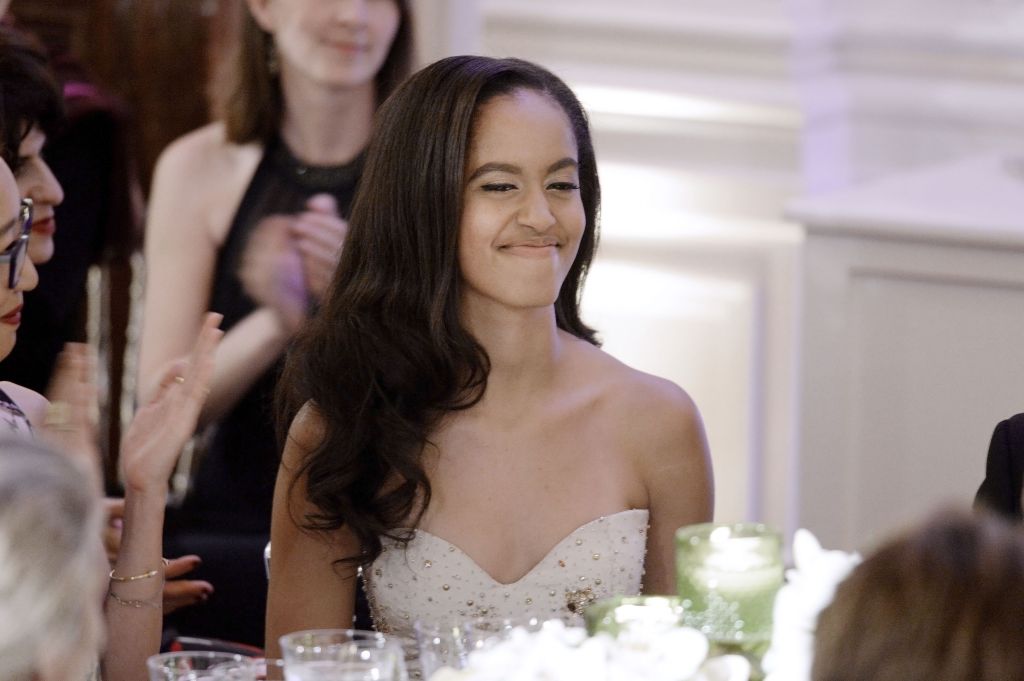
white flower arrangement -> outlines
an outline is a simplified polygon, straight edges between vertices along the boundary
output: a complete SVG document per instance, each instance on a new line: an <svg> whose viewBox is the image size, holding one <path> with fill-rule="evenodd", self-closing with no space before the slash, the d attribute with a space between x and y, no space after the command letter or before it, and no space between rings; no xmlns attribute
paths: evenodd
<svg viewBox="0 0 1024 681"><path fill-rule="evenodd" d="M823 549L814 535L806 529L800 529L794 534L793 553L795 568L787 571L785 584L778 593L774 604L772 644L762 661L762 667L766 674L765 681L810 681L813 660L814 640L819 615L832 600L838 586L862 560L860 554Z"/></svg>
<svg viewBox="0 0 1024 681"><path fill-rule="evenodd" d="M708 658L709 642L703 634L691 628L670 628L622 633L617 639L604 633L589 638L583 628L566 628L558 621L547 622L538 632L515 628L503 641L470 653L466 668L459 670L444 668L433 674L431 681L748 681L750 664L744 657L733 655Z"/></svg>

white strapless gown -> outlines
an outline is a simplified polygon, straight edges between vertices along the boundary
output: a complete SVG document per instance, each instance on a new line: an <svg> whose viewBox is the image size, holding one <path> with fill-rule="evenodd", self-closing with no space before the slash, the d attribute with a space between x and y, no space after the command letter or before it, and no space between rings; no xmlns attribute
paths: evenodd
<svg viewBox="0 0 1024 681"><path fill-rule="evenodd" d="M378 631L399 638L408 653L416 650L413 624L417 621L436 624L457 623L479 618L496 621L536 617L543 620L560 619L567 625L582 625L582 610L593 601L618 595L636 595L640 593L644 567L649 514L647 510L627 510L593 520L576 529L554 546L542 560L516 582L506 584L496 581L469 556L450 542L422 530L415 530L412 540L403 548L401 543L384 538L382 554L362 572L372 615Z"/></svg>

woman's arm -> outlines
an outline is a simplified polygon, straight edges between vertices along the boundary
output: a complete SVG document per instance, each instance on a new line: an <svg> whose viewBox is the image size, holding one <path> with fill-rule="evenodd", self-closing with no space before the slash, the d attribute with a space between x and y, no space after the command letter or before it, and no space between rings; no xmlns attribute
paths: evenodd
<svg viewBox="0 0 1024 681"><path fill-rule="evenodd" d="M300 527L306 515L315 508L307 498L304 479L295 475L305 456L322 438L322 422L315 409L307 405L296 417L290 429L276 483L271 532L272 550L266 624L266 656L273 659L280 656L279 637L295 631L319 628L351 628L354 609L357 573L355 566L334 563L337 559L360 554L359 543L345 527L328 534L310 532Z"/></svg>
<svg viewBox="0 0 1024 681"><path fill-rule="evenodd" d="M634 432L645 433L638 454L641 477L647 487L650 516L643 593L652 594L672 594L676 592L675 556L675 532L680 526L710 521L713 515L714 489L711 464L702 421L697 407L686 393L673 384L659 381L659 385L648 398L633 403L637 409Z"/></svg>
<svg viewBox="0 0 1024 681"><path fill-rule="evenodd" d="M109 642L102 661L105 681L135 681L146 676L146 659L159 651L162 623L162 594L165 570L162 560L162 534L168 481L181 449L193 432L213 371L215 351L222 334L217 328L221 315L210 314L205 317L188 360L170 368L162 380L157 394L152 401L137 412L123 439L121 457L125 483L124 523L120 548L114 568L105 609Z"/></svg>
<svg viewBox="0 0 1024 681"><path fill-rule="evenodd" d="M230 146L223 138L222 127L214 125L194 132L172 144L161 156L156 167L148 215L145 248L147 276L140 355L139 394L144 403L173 362L186 355L208 307L218 253L234 212L259 160L260 149ZM233 326L218 350L210 394L199 419L204 424L225 414L283 351L290 335L276 314L267 308L260 308Z"/></svg>

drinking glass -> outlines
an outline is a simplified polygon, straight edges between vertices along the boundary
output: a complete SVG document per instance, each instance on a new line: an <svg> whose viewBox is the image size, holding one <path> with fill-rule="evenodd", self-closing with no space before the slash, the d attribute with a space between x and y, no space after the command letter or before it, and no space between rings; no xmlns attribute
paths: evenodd
<svg viewBox="0 0 1024 681"><path fill-rule="evenodd" d="M280 638L286 681L407 681L407 676L401 646L377 632L339 629L323 629L296 632Z"/></svg>
<svg viewBox="0 0 1024 681"><path fill-rule="evenodd" d="M466 625L458 624L436 624L417 621L414 625L419 656L419 664L423 679L428 679L441 668L463 669L467 663L469 653L472 647Z"/></svg>
<svg viewBox="0 0 1024 681"><path fill-rule="evenodd" d="M257 675L252 659L238 654L214 651L186 651L165 653L152 656L147 660L150 681L256 681Z"/></svg>
<svg viewBox="0 0 1024 681"><path fill-rule="evenodd" d="M621 634L635 632L639 635L654 634L679 626L682 618L682 608L679 597L655 596L621 596L598 601L588 606L584 612L585 623L589 634L606 633L616 638Z"/></svg>
<svg viewBox="0 0 1024 681"><path fill-rule="evenodd" d="M419 653L419 663L423 678L428 679L441 668L462 669L466 666L469 656L473 651L489 647L508 638L513 630L520 629L530 632L538 631L543 628L545 622L537 618L503 619L476 618L462 622L429 623L418 620L414 625Z"/></svg>
<svg viewBox="0 0 1024 681"><path fill-rule="evenodd" d="M764 525L751 523L730 525L709 523L680 528L676 534L677 562L677 584L683 610L683 622L700 630L714 643L738 645L747 650L766 646L770 639L772 628L772 613L775 596L783 581L783 569L780 534Z"/></svg>

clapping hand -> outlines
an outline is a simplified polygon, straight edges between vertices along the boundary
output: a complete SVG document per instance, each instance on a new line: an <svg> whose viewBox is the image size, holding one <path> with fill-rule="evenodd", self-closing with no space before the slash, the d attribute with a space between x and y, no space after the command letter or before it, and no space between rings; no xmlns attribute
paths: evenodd
<svg viewBox="0 0 1024 681"><path fill-rule="evenodd" d="M167 484L182 449L195 430L200 410L207 395L214 368L215 351L223 333L217 327L223 316L210 312L205 318L189 358L173 363L162 378L155 396L137 411L122 440L120 460L126 487L132 491L148 493L158 489L166 491Z"/></svg>
<svg viewBox="0 0 1024 681"><path fill-rule="evenodd" d="M247 295L257 303L273 310L287 329L293 333L307 317L309 297L304 270L303 260L298 250L298 244L292 233L292 224L296 218L285 215L272 215L263 219L250 236L242 256L238 276Z"/></svg>
<svg viewBox="0 0 1024 681"><path fill-rule="evenodd" d="M96 354L88 345L81 343L67 343L58 357L47 396L49 403L45 418L40 429L40 436L57 449L70 455L84 465L94 478L95 489L102 490L101 457L97 444L96 416L98 412L98 390L96 382Z"/></svg>
<svg viewBox="0 0 1024 681"><path fill-rule="evenodd" d="M316 194L307 201L307 210L297 215L291 226L292 232L298 241L298 250L302 258L302 265L307 287L316 300L321 300L332 279L337 266L348 229L348 223L338 215L337 202L331 194Z"/></svg>
<svg viewBox="0 0 1024 681"><path fill-rule="evenodd" d="M190 356L171 364L162 379L155 396L137 412L123 438L120 458L127 494L166 496L169 479L182 449L195 430L199 413L205 400L214 368L215 351L223 333L217 327L222 318L220 314L208 314L204 320ZM187 555L169 561L165 569L165 580L162 595L164 614L206 600L214 588L207 581L175 579L193 570L201 561L197 555ZM108 535L112 534L108 524Z"/></svg>

